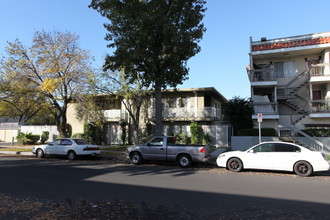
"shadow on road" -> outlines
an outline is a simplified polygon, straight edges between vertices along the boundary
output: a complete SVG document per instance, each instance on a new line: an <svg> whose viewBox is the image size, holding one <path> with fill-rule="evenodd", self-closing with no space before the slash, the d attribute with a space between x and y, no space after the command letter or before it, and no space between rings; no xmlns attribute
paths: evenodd
<svg viewBox="0 0 330 220"><path fill-rule="evenodd" d="M0 192L22 198L35 198L44 201L57 201L62 202L70 198L73 202L87 200L96 202L121 200L136 204L142 204L146 203L156 207L162 206L177 210L189 216L203 216L207 219L218 219L222 218L229 219L330 219L330 197L328 204L280 199L269 198L221 193L216 193L201 191L197 188L189 189L191 184L187 182L187 189L175 189L176 178L185 178L193 176L197 171L193 169L180 169L176 167L140 166L133 166L126 164L119 165L103 164L95 161L81 162L74 162L58 160L46 160L27 159L15 160L1 158L0 163ZM171 186L167 188L157 180L165 180L164 176L169 176L164 184Z"/></svg>

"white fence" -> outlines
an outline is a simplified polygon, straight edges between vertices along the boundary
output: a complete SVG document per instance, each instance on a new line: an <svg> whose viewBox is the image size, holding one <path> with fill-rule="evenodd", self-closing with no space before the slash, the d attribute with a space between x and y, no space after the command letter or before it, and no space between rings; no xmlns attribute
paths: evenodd
<svg viewBox="0 0 330 220"><path fill-rule="evenodd" d="M52 125L47 125L35 126L31 126L23 125L25 126L21 126L21 128L20 132L25 133L31 133L36 135L40 135L44 132L42 131L48 131L49 133L49 140L48 138L47 142L51 142L57 138L59 134L57 130L57 127Z"/></svg>
<svg viewBox="0 0 330 220"><path fill-rule="evenodd" d="M202 127L203 131L211 136L211 144L218 147L229 147L230 145L229 140L230 142L231 128L232 127L225 125L203 125Z"/></svg>

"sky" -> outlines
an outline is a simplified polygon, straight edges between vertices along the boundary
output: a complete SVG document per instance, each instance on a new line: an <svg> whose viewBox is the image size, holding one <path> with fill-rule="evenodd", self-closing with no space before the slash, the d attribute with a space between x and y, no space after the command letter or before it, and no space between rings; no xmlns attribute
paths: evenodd
<svg viewBox="0 0 330 220"><path fill-rule="evenodd" d="M245 68L249 64L250 38L257 42L262 36L271 39L330 31L329 15L330 1L326 0L311 1L307 0L223 0L207 0L205 17L203 23L207 29L200 43L201 52L193 57L188 61L189 73L189 79L177 88L191 88L214 87L227 99L235 97L250 98L250 85ZM0 56L4 55L7 43L19 39L27 48L31 45L34 31L44 30L48 32L56 31L76 33L79 37L80 48L90 51L95 60L94 67L98 68L102 67L105 55L112 52L107 46L108 42L104 40L106 32L103 24L108 22L96 11L87 7L92 0L0 0Z"/></svg>

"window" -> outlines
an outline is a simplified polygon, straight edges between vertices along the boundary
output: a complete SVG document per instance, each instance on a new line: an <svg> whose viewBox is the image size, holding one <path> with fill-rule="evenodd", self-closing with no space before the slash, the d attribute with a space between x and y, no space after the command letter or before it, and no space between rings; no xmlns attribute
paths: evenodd
<svg viewBox="0 0 330 220"><path fill-rule="evenodd" d="M183 107L188 108L189 106L190 101L190 97L182 97L178 99L178 101L179 107Z"/></svg>
<svg viewBox="0 0 330 220"><path fill-rule="evenodd" d="M171 137L167 138L167 145L175 145L176 139L174 137Z"/></svg>
<svg viewBox="0 0 330 220"><path fill-rule="evenodd" d="M264 144L262 144L257 146L253 148L253 152L272 152L272 144L268 143Z"/></svg>
<svg viewBox="0 0 330 220"><path fill-rule="evenodd" d="M75 141L77 145L87 145L90 144L86 141L82 139L74 139L74 141Z"/></svg>
<svg viewBox="0 0 330 220"><path fill-rule="evenodd" d="M152 140L149 144L149 146L162 146L163 144L163 138L156 138Z"/></svg>
<svg viewBox="0 0 330 220"><path fill-rule="evenodd" d="M65 139L61 141L61 145L72 145L72 142L69 140Z"/></svg>
<svg viewBox="0 0 330 220"><path fill-rule="evenodd" d="M55 141L50 144L52 145L60 145L61 141L61 139L57 140L55 140Z"/></svg>
<svg viewBox="0 0 330 220"><path fill-rule="evenodd" d="M288 61L284 62L276 62L274 63L275 71L276 78L287 78L294 77L295 75L295 62L293 61Z"/></svg>
<svg viewBox="0 0 330 220"><path fill-rule="evenodd" d="M277 152L300 152L300 148L296 146L288 144L285 144L277 143L275 144L274 145L274 151Z"/></svg>
<svg viewBox="0 0 330 220"><path fill-rule="evenodd" d="M176 108L176 98L169 98L165 101L167 101L167 103L166 107L172 108Z"/></svg>

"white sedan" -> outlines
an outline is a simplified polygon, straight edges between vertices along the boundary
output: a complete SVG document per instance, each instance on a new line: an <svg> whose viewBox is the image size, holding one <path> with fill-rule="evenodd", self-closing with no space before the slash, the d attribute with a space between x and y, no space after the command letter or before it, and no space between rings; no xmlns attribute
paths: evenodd
<svg viewBox="0 0 330 220"><path fill-rule="evenodd" d="M285 142L265 142L254 146L245 151L231 151L220 154L217 159L216 162L219 167L224 167L232 171L238 172L244 169L257 169L268 170L291 171L295 172L298 176L309 176L314 172L325 171L329 170L330 166L324 153L313 151L299 145Z"/></svg>
<svg viewBox="0 0 330 220"><path fill-rule="evenodd" d="M98 146L89 144L88 142L82 139L68 138L62 138L54 141L46 145L40 145L36 146L32 149L32 153L36 154L36 158L41 158L47 155L52 155L67 156L68 159L72 160L77 156L97 156L101 154L100 149Z"/></svg>

